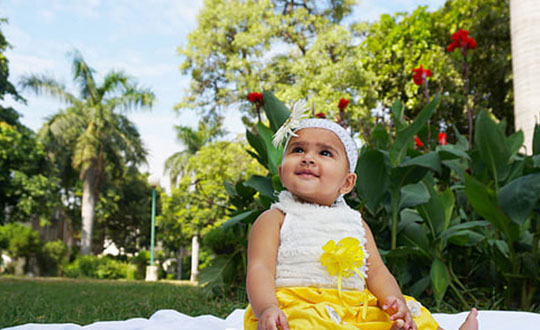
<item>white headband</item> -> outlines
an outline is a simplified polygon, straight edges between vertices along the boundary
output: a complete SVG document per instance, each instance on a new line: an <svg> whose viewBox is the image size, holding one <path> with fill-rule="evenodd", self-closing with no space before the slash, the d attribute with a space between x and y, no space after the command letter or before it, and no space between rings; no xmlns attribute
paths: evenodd
<svg viewBox="0 0 540 330"><path fill-rule="evenodd" d="M330 120L326 119L311 118L309 119L304 119L300 121L297 127L293 128L293 133L305 128L321 128L329 130L336 134L342 143L345 149L347 156L349 164L349 169L351 173L354 173L358 157L358 152L356 144L350 135L343 127L336 123ZM297 134L291 135L287 139L284 150L286 150L291 137Z"/></svg>

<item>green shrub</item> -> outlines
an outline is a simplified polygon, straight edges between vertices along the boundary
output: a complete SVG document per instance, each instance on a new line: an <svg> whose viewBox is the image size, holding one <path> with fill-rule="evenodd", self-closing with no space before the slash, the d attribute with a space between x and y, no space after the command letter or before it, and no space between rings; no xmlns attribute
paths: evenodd
<svg viewBox="0 0 540 330"><path fill-rule="evenodd" d="M67 262L67 246L60 240L52 241L45 243L38 258L41 272L42 275L51 276L57 276L62 275L62 271L64 266Z"/></svg>
<svg viewBox="0 0 540 330"><path fill-rule="evenodd" d="M108 279L129 279L131 280L138 279L137 274L137 266L126 262L115 260L109 257L89 256L81 256L72 263L67 266L64 270L64 274L68 277L75 278L85 278Z"/></svg>

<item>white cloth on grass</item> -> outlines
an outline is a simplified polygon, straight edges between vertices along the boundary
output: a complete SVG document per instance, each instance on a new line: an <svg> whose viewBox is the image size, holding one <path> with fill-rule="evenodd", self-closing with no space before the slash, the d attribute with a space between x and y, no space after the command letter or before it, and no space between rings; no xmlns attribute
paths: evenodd
<svg viewBox="0 0 540 330"><path fill-rule="evenodd" d="M123 321L104 321L82 326L71 323L57 324L27 324L3 329L7 330L111 330L182 330L187 329L222 330L243 330L244 309L236 309L225 320L211 315L205 315L193 317L180 313L174 310L159 310L148 319L142 318L134 318ZM523 330L538 330L540 323L540 314L515 311L479 311L479 324L481 330L506 330L510 329ZM450 314L434 313L433 316L440 326L446 330L458 329L469 312L463 312L456 314Z"/></svg>

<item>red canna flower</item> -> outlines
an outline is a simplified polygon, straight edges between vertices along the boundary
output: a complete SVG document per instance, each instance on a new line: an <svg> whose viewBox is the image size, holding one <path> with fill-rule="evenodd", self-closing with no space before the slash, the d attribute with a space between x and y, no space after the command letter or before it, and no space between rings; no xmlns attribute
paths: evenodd
<svg viewBox="0 0 540 330"><path fill-rule="evenodd" d="M342 98L339 100L338 107L341 110L339 111L344 111L344 110L347 106L349 102L350 101L344 98Z"/></svg>
<svg viewBox="0 0 540 330"><path fill-rule="evenodd" d="M422 141L420 140L418 136L415 136L415 143L417 147L423 147L424 145Z"/></svg>
<svg viewBox="0 0 540 330"><path fill-rule="evenodd" d="M460 48L464 50L471 49L476 49L477 45L477 44L474 38L468 36L469 32L465 30L460 29L451 36L451 42L447 49L448 52L453 52L456 48Z"/></svg>
<svg viewBox="0 0 540 330"><path fill-rule="evenodd" d="M326 118L326 115L322 112L320 112L314 115L316 116L314 117L324 119Z"/></svg>
<svg viewBox="0 0 540 330"><path fill-rule="evenodd" d="M248 94L247 99L249 102L254 103L258 103L262 102L263 97L262 93L252 92Z"/></svg>
<svg viewBox="0 0 540 330"><path fill-rule="evenodd" d="M432 77L432 72L428 69L424 69L422 65L419 66L421 67L412 69L412 71L416 73L413 76L413 82L417 85L422 85L427 77Z"/></svg>
<svg viewBox="0 0 540 330"><path fill-rule="evenodd" d="M438 143L441 145L445 145L449 144L447 142L447 134L444 132L440 132L438 135Z"/></svg>

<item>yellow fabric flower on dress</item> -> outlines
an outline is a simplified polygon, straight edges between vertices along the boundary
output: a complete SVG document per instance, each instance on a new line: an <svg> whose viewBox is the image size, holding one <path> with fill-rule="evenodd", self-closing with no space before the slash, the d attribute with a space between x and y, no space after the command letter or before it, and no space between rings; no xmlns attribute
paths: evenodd
<svg viewBox="0 0 540 330"><path fill-rule="evenodd" d="M321 265L325 266L331 277L332 276L338 275L338 293L341 298L341 283L343 277L350 277L356 273L363 279L365 284L365 279L359 269L363 265L365 257L365 251L359 240L353 237L345 237L336 244L333 240L328 241L322 248L324 252L320 258ZM367 299L364 299L363 314L364 319L367 311Z"/></svg>

